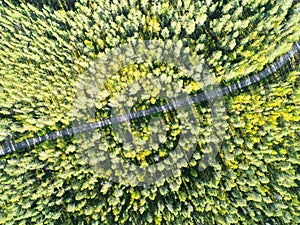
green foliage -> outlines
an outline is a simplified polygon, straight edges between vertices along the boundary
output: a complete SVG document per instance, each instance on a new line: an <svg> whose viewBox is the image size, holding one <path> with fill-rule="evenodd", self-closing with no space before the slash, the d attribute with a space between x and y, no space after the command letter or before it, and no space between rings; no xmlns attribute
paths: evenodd
<svg viewBox="0 0 300 225"><path fill-rule="evenodd" d="M47 6L56 10L62 9L67 10L75 9L75 4L76 0L12 0L11 2L16 5L25 4L29 4L34 6L38 8L43 8L43 6ZM4 4L5 6L5 1Z"/></svg>
<svg viewBox="0 0 300 225"><path fill-rule="evenodd" d="M66 138L44 143L26 152L8 155L0 159L0 224L230 224L300 224L299 168L300 162L299 146L300 94L299 82L300 68L298 55L289 65L276 73L262 85L256 85L243 92L225 97L228 117L228 127L225 140L215 162L206 171L198 171L211 121L210 108L207 104L195 105L202 123L199 129L203 134L197 139L198 147L188 165L182 165L181 172L172 178L144 187L136 186L132 187L110 182L106 178L108 174L97 174L90 166L74 138ZM103 56L105 51L133 39L181 40L182 44L206 59L209 66L220 84L230 84L241 78L260 71L290 49L293 42L298 41L300 16L295 10L300 5L294 1L243 0L223 1L158 1L112 0L75 1L43 1L39 2L4 0L0 12L0 142L7 136L12 136L16 142L66 128L72 124L72 108L78 81L87 75L86 70L91 63ZM196 93L199 88L182 73L172 66L139 64L126 67L107 81L95 106L98 120L109 116L105 110L113 96L135 81L149 74L155 74L165 80L176 80L190 93ZM154 151L126 152L126 146L118 146L118 139L109 127L104 131L106 135L101 139L103 147L122 156L124 160L131 160L138 164L151 164L156 153L162 158L170 153L181 129L174 113L159 115L172 124L167 127L170 134L163 140L164 144ZM132 124L136 134L146 136L149 132L149 122L146 118ZM134 106L138 109L163 102L153 94Z"/></svg>

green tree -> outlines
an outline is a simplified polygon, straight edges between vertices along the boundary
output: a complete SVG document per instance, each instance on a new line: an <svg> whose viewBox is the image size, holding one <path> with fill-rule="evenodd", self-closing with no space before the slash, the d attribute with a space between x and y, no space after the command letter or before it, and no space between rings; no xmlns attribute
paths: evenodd
<svg viewBox="0 0 300 225"><path fill-rule="evenodd" d="M45 142L27 151L10 154L0 158L0 224L268 224L300 224L299 168L300 160L299 136L300 122L299 54L297 54L288 64L262 83L226 97L227 120L228 124L225 140L214 164L204 171L198 171L205 144L205 136L212 119L208 105L204 104L197 105L197 111L203 123L199 130L203 132L197 141L199 145L188 165L184 165L180 173L169 179L144 187L136 186L132 187L108 181L105 171L101 176L91 168L72 137ZM187 47L204 58L221 85L230 85L241 79L261 71L290 50L293 44L299 40L300 28L299 4L295 1L250 0L190 1L82 0L75 1L61 0L41 1L3 0L0 7L0 142L10 135L17 142L39 135L43 135L70 127L73 119L72 108L78 81L85 77L90 64L104 55L107 50L125 43L132 39L153 40L181 40L183 48ZM130 83L148 74L156 74L166 80L176 80L193 93L199 91L192 81L174 67L165 65L145 65L141 64L126 67L113 76L104 87L102 96L96 105L98 119L107 118L110 97ZM155 152L145 152L138 155L127 151L127 146L119 145L118 140L109 127L103 131L106 135L99 141L104 147L127 160L137 163L152 163L154 154L163 157L170 153L178 135L179 124L174 113L159 116L172 123L165 143ZM148 135L148 122L146 118L133 125L137 133ZM144 101L147 106L160 103L159 99L154 100L150 98Z"/></svg>

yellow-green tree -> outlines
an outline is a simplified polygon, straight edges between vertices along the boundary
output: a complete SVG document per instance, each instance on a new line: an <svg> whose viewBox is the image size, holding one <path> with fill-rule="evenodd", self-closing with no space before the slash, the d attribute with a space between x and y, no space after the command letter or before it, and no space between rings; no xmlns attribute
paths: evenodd
<svg viewBox="0 0 300 225"><path fill-rule="evenodd" d="M70 137L46 142L26 151L7 155L0 159L0 224L300 224L299 166L300 162L299 147L300 92L299 83L299 55L295 55L288 64L261 83L225 97L228 125L221 149L214 164L201 173L197 169L202 156L203 136L199 137L199 145L192 158L179 174L163 182L144 187L137 186L133 187L111 182L103 176L99 176L89 165L74 139ZM291 49L294 42L299 41L300 28L299 3L291 0L285 1L264 0L202 1L180 0L176 1L96 0L67 0L47 1L3 0L0 5L0 142L10 137L17 142L36 136L67 128L72 125L72 108L78 81L87 75L89 64L97 60L108 50L134 39L149 40L179 40L186 47L205 59L220 85L228 85L263 70ZM149 66L141 65L129 65L119 72L119 84L109 80L105 88L107 95L96 106L98 119L109 117L106 111L110 97L117 89L150 73L167 74L164 79L175 79L180 73L174 68L164 64ZM112 146L111 151L119 151L123 158L138 163L151 163L152 152L138 155L124 154L125 146L119 146L113 132L107 127L105 137L101 140L105 145ZM164 116L165 122L174 122L172 133L158 151L161 157L169 154L178 134L176 115L171 113ZM210 125L209 106L200 103L197 108L204 127ZM182 74L181 81L193 93L197 93L197 87ZM147 133L147 120L136 124L138 133ZM164 103L161 99L148 98L145 104Z"/></svg>

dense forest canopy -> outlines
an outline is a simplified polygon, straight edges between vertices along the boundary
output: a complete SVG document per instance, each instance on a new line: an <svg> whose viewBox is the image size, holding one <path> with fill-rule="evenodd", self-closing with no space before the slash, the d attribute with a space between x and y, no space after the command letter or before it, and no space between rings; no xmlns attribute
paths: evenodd
<svg viewBox="0 0 300 225"><path fill-rule="evenodd" d="M213 121L212 110L207 102L195 104L191 107L194 114L201 123L195 136L189 142L198 145L189 161L181 164L179 172L168 178L149 185L128 185L111 181L109 170L100 172L93 167L86 152L90 146L85 141L86 136L61 138L45 142L26 150L8 154L0 158L0 224L225 224L300 224L300 218L300 172L299 135L300 123L299 52L281 68L272 73L267 79L224 97L226 127L222 127L225 135L215 160L204 170L199 169L206 148ZM8 137L17 143L31 138L70 128L74 125L74 107L80 110L80 104L76 104L78 85L82 80L91 76L90 69L111 50L135 40L147 40L180 43L180 52L187 49L203 59L219 86L229 86L269 67L282 56L292 49L293 44L299 41L300 27L299 2L290 0L285 1L265 0L202 1L180 0L175 1L119 0L3 0L0 4L0 142L2 146ZM136 137L147 138L152 128L150 119L159 118L165 126L160 137L161 144L147 149L142 145L132 149L120 141L121 137L109 126L104 129L97 129L87 134L90 139L95 134L102 134L93 143L116 157L144 168L170 156L178 142L183 123L175 111L133 120L130 127ZM201 94L201 87L174 65L163 63L141 63L127 65L106 77L104 85L100 87L101 94L93 103L94 117L82 117L90 122L109 118L112 100L128 87L147 77L163 80L166 84L163 88L168 88L167 82L175 82L188 94ZM131 107L135 110L142 110L148 107L166 104L167 100L159 97L153 89L151 94Z"/></svg>

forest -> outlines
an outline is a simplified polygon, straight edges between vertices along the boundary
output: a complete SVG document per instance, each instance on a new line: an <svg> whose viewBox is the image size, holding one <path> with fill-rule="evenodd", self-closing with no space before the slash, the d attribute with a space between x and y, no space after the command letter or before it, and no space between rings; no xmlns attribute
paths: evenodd
<svg viewBox="0 0 300 225"><path fill-rule="evenodd" d="M180 224L195 225L262 224L267 225L300 224L300 64L300 2L291 0L206 0L1 0L0 5L0 224L109 224Z"/></svg>

